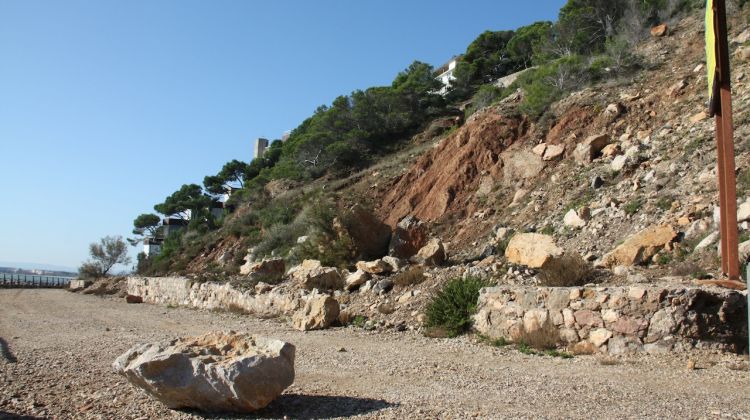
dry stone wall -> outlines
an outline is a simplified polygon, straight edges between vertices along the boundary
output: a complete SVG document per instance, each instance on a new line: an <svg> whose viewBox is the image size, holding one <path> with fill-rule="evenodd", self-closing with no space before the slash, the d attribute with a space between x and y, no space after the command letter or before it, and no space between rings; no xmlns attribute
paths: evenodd
<svg viewBox="0 0 750 420"><path fill-rule="evenodd" d="M183 306L201 309L238 311L250 313L263 317L269 317L292 314L304 304L301 295L278 288L273 289L267 293L257 294L252 291L239 290L227 283L200 283L184 277L129 277L127 287L128 294L142 297L144 302L148 303L166 305Z"/></svg>
<svg viewBox="0 0 750 420"><path fill-rule="evenodd" d="M518 287L498 287L486 288L481 291L475 321L476 331L493 339L503 339L540 346L567 345L569 349L582 353L602 352L614 355L639 352L653 353L689 350L695 348L742 352L748 347L747 306L747 291L740 292L726 289L690 287L675 285L659 287L564 287L556 288Z"/></svg>

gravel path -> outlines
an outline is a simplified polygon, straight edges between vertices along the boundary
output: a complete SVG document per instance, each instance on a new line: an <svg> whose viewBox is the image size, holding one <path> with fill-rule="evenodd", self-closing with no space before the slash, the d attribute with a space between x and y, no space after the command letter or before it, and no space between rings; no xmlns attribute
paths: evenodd
<svg viewBox="0 0 750 420"><path fill-rule="evenodd" d="M750 418L750 371L736 369L747 365L739 356L708 354L694 356L698 369L688 371L686 355L628 357L608 364L593 356L578 356L572 359L525 355L511 348L495 348L468 338L448 340L426 338L412 332L367 332L353 327L306 333L294 331L279 320L260 320L245 316L145 305L127 305L123 300L73 294L62 290L0 290L0 419L22 415L58 418L167 418L197 418L201 414L169 410L112 372L111 361L135 343L230 329L281 338L297 345L296 383L257 416L262 417L320 418L356 416L378 418L440 418L571 417Z"/></svg>

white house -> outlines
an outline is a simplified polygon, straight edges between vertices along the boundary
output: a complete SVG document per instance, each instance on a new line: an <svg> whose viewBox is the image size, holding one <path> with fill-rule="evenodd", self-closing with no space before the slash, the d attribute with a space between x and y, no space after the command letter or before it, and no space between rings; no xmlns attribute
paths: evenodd
<svg viewBox="0 0 750 420"><path fill-rule="evenodd" d="M143 238L143 252L147 258L158 255L161 251L162 240L149 237Z"/></svg>
<svg viewBox="0 0 750 420"><path fill-rule="evenodd" d="M455 57L436 70L437 75L436 78L444 85L437 93L442 95L446 95L450 86L452 81L455 80L454 72L458 61L459 57Z"/></svg>

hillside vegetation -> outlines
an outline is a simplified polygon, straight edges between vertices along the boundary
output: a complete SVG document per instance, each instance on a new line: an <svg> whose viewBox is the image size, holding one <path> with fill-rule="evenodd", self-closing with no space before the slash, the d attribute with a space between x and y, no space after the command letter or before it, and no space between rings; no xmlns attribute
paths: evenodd
<svg viewBox="0 0 750 420"><path fill-rule="evenodd" d="M138 272L146 275L189 274L212 280L239 278L239 267L247 261L282 256L290 266L306 259L318 259L325 265L351 269L358 260L382 257L366 249L352 231L362 222L351 207L356 204L392 228L405 216L414 215L428 224L432 236L440 236L449 248L449 264L467 268L479 259L494 255L502 259L504 240L497 232L534 231L551 234L562 244L596 260L638 230L667 219L685 218L684 244L651 260L662 275L674 272L701 277L715 269L715 254L692 256L696 243L710 233L715 186L696 173L712 168L711 134L709 120L690 121L705 105L705 70L692 71L703 61L701 23L703 1L568 0L555 22L538 22L513 30L488 31L479 35L460 57L449 93L441 97L433 66L415 61L395 77L391 85L357 90L320 107L282 142L274 141L264 155L248 163L231 160L217 174L206 176L203 185L185 185L154 208L162 216L191 217L187 230L165 237L161 254L151 258L139 257ZM583 165L574 159L575 146L590 136L605 133L611 140L609 153ZM159 216L144 213L134 220L134 241L160 233ZM729 2L736 34L747 25L743 2ZM550 160L531 151L541 144L561 147L560 154ZM210 212L222 193L232 193L220 218ZM496 87L496 79L527 69L507 88ZM584 223L576 227L562 220L571 209L580 213ZM666 37L653 38L648 31L660 22L669 25ZM517 271L507 265L488 274L498 278ZM738 125L744 121L745 103L738 104ZM740 171L740 188L745 188L745 173ZM619 221L614 226L599 218ZM738 162L748 158L740 152Z"/></svg>

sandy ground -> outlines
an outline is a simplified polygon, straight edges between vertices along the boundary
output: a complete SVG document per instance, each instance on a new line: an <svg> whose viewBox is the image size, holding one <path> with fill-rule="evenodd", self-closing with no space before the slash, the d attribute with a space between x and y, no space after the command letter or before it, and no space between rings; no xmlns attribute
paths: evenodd
<svg viewBox="0 0 750 420"><path fill-rule="evenodd" d="M296 383L256 417L322 418L341 417L394 418L561 418L621 418L644 417L675 418L750 418L750 372L741 356L708 354L693 355L699 369L687 370L687 355L637 356L607 361L593 356L579 356L567 359L522 354L510 347L496 348L467 337L456 339L430 339L413 332L369 332L353 327L305 333L292 330L282 319L264 320L228 313L216 313L141 304L127 305L124 300L80 295L60 290L0 290L0 419L26 416L48 418L200 418L200 413L169 410L113 372L110 365L117 356L136 343L220 330L246 331L287 340L297 346Z"/></svg>

